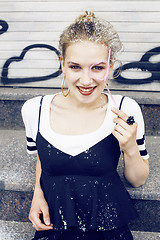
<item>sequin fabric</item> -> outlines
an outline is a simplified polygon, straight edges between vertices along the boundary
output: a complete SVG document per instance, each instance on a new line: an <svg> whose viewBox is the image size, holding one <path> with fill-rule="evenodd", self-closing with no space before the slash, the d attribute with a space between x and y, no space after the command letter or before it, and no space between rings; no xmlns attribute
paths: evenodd
<svg viewBox="0 0 160 240"><path fill-rule="evenodd" d="M38 132L36 142L41 163L42 171L40 182L45 197L49 207L51 221L53 224L55 232L68 230L72 227L75 227L83 232L87 232L89 230L104 231L116 229L126 224L137 216L137 214L133 206L129 195L120 179L120 178L116 170L120 153L119 144L115 137L111 134L89 149L75 156L72 156L61 151L53 146Z"/></svg>

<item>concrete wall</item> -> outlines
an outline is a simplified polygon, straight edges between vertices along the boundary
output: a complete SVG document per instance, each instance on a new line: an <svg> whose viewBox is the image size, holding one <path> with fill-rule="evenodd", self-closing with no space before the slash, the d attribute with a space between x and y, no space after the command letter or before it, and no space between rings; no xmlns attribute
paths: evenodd
<svg viewBox="0 0 160 240"><path fill-rule="evenodd" d="M110 80L109 85L111 89L142 90L160 91L160 24L160 1L109 1L76 1L30 0L18 1L0 0L0 67L1 77L0 86L13 86L52 87L60 87L62 76L59 71L59 61L57 49L58 47L58 41L60 34L65 27L75 19L78 15L86 10L94 11L96 15L110 21L115 27L119 34L124 46L124 51L118 56L123 64L123 71L119 78Z"/></svg>

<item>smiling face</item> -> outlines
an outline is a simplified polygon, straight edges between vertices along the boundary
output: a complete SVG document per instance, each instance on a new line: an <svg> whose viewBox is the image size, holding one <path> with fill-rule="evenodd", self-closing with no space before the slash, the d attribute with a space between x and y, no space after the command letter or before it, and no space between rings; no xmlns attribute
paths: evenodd
<svg viewBox="0 0 160 240"><path fill-rule="evenodd" d="M103 80L105 76L107 71L108 49L106 46L95 42L84 40L83 42L79 42L73 43L68 46L66 50L65 59L61 59L62 68L65 78L65 80L70 91L69 97L73 100L81 104L94 104L95 102L100 96L105 87L104 80ZM112 69L111 67L110 73Z"/></svg>

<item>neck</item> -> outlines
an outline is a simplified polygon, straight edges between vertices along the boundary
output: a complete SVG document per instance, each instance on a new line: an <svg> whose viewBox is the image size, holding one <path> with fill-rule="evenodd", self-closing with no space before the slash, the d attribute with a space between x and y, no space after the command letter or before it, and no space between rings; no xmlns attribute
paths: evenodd
<svg viewBox="0 0 160 240"><path fill-rule="evenodd" d="M69 104L70 108L77 110L93 110L98 108L102 108L108 103L108 99L107 95L106 95L102 93L94 102L88 103L81 103L77 101L73 98L72 97L70 93L66 98L67 103Z"/></svg>

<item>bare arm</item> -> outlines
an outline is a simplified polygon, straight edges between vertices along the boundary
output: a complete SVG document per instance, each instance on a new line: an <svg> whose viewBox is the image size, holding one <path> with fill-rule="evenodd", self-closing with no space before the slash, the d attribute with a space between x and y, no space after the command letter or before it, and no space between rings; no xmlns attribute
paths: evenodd
<svg viewBox="0 0 160 240"><path fill-rule="evenodd" d="M134 187L138 187L144 184L145 184L146 181L148 177L149 173L149 164L148 159L146 160L144 160L141 156L139 152L138 146L135 146L135 150L133 152L127 153L129 152L124 152L124 158L125 166L124 173L126 178Z"/></svg>
<svg viewBox="0 0 160 240"><path fill-rule="evenodd" d="M149 164L148 160L144 160L141 156L138 147L136 140L137 127L137 123L132 124L134 125L129 125L125 122L128 118L128 116L121 110L116 109L112 109L113 112L118 115L118 118L115 118L113 122L117 123L113 132L113 134L117 139L119 141L120 147L124 154L124 158L125 166L124 173L127 180L131 183L133 187L138 187L144 184L146 181L148 177L149 173Z"/></svg>
<svg viewBox="0 0 160 240"><path fill-rule="evenodd" d="M37 157L36 174L36 179L35 188L32 201L31 207L29 215L29 218L32 223L37 231L44 230L48 230L53 229L53 225L50 223L50 219L48 205L44 197L44 195L40 185L41 167L41 165L38 154L37 153ZM44 223L41 222L40 217L41 213L43 216Z"/></svg>

